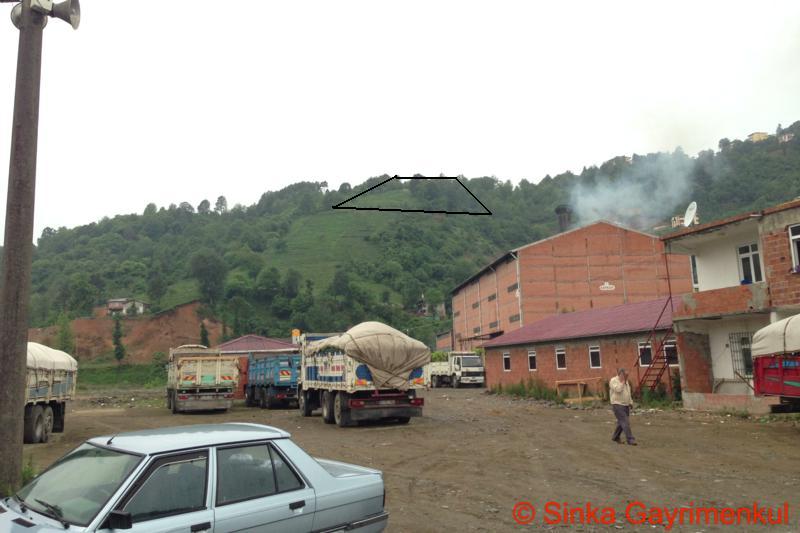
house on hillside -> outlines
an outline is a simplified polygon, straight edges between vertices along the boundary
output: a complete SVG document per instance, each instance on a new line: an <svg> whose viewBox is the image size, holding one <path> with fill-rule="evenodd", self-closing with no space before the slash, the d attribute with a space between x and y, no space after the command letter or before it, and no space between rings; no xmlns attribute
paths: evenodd
<svg viewBox="0 0 800 533"><path fill-rule="evenodd" d="M239 368L240 374L239 385L234 397L237 399L244 399L244 390L247 382L248 366L249 358L250 354L267 353L272 351L289 349L290 350L299 348L287 340L276 339L250 334L219 344L216 348L220 350L223 355L235 355L239 356Z"/></svg>
<svg viewBox="0 0 800 533"><path fill-rule="evenodd" d="M150 304L142 301L131 298L121 298L117 299L108 299L106 306L107 316L120 315L125 316L140 315L146 313L150 308Z"/></svg>
<svg viewBox="0 0 800 533"><path fill-rule="evenodd" d="M743 408L753 411L767 411L772 399L754 397L752 389L753 363L751 353L752 336L757 330L775 321L800 313L800 198L761 211L742 214L682 230L662 238L669 253L679 253L692 255L693 273L697 281L697 292L682 295L674 311L673 317L681 360L683 402L687 407L717 409L724 407Z"/></svg>
<svg viewBox="0 0 800 533"><path fill-rule="evenodd" d="M688 258L682 255L665 255L663 244L658 237L607 221L600 221L566 231L545 239L510 250L476 273L452 290L453 349L470 350L494 338L555 315L654 300L670 294L667 271L671 280L673 293L691 292L692 288L691 271ZM558 213L562 227L567 226L569 210L560 207Z"/></svg>
<svg viewBox="0 0 800 533"><path fill-rule="evenodd" d="M748 134L747 140L755 143L757 142L761 142L768 139L770 136L768 133L764 132L754 132L749 135Z"/></svg>
<svg viewBox="0 0 800 533"><path fill-rule="evenodd" d="M540 381L549 388L572 394L581 386L581 395L603 396L605 384L622 366L630 371L632 382L638 382L638 374L653 361L651 331L656 331L656 339L668 338L662 349L670 367L661 380L666 383L679 368L678 348L675 341L668 337L672 330L672 319L667 297L655 300L554 315L502 335L484 343L487 387L505 386L533 380Z"/></svg>

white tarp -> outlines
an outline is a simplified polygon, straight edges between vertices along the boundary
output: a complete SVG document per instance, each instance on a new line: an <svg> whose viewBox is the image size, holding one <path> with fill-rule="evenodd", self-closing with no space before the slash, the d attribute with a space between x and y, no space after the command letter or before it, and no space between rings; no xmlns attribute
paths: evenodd
<svg viewBox="0 0 800 533"><path fill-rule="evenodd" d="M752 348L752 352L753 356L761 356L785 353L800 352L800 315L796 315L773 323L759 330L754 334Z"/></svg>
<svg viewBox="0 0 800 533"><path fill-rule="evenodd" d="M406 390L409 386L408 377L412 370L423 366L430 362L431 352L425 344L408 336L397 330L379 322L365 322L355 326L340 336L329 338L309 344L308 348L311 354L331 349L342 352L359 362L366 364L372 374L373 382L377 388L388 388Z"/></svg>
<svg viewBox="0 0 800 533"><path fill-rule="evenodd" d="M77 361L65 352L53 349L37 343L29 342L27 352L27 368L32 369L63 370L70 371L77 371Z"/></svg>

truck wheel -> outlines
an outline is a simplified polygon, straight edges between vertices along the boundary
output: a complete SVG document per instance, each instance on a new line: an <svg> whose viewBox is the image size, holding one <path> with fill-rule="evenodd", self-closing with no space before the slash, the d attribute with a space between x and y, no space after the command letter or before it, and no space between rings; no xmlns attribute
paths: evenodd
<svg viewBox="0 0 800 533"><path fill-rule="evenodd" d="M50 406L46 406L43 410L42 421L42 429L41 440L40 442L44 443L48 442L48 441L53 429L54 417L53 411Z"/></svg>
<svg viewBox="0 0 800 533"><path fill-rule="evenodd" d="M397 420L399 424L408 424L410 420L411 417L406 417L397 417Z"/></svg>
<svg viewBox="0 0 800 533"><path fill-rule="evenodd" d="M252 406L252 395L251 391L249 387L245 387L244 392L245 398L245 404L248 408Z"/></svg>
<svg viewBox="0 0 800 533"><path fill-rule="evenodd" d="M258 390L258 397L259 407L263 409L267 407L267 403L266 392L264 388L260 387Z"/></svg>
<svg viewBox="0 0 800 533"><path fill-rule="evenodd" d="M171 393L168 392L166 396L166 405L167 409L172 409L172 398Z"/></svg>
<svg viewBox="0 0 800 533"><path fill-rule="evenodd" d="M65 425L66 409L66 404L62 402L57 404L54 410L54 418L53 433L63 433Z"/></svg>
<svg viewBox="0 0 800 533"><path fill-rule="evenodd" d="M171 410L173 414L178 414L179 412L177 402L177 394L174 390L171 393Z"/></svg>
<svg viewBox="0 0 800 533"><path fill-rule="evenodd" d="M30 406L29 416L25 418L24 424L25 428L24 433L24 442L29 443L40 443L43 430L43 410L41 406L36 405L34 406Z"/></svg>
<svg viewBox="0 0 800 533"><path fill-rule="evenodd" d="M437 376L433 376L431 379L431 388L437 388L438 386L438 378Z"/></svg>
<svg viewBox="0 0 800 533"><path fill-rule="evenodd" d="M333 411L335 423L340 427L346 427L351 425L350 411L347 404L348 396L345 392L340 392L335 395Z"/></svg>
<svg viewBox="0 0 800 533"><path fill-rule="evenodd" d="M328 424L332 424L335 422L333 410L333 406L335 398L335 393L332 391L326 391L328 390L322 392L322 417L324 422Z"/></svg>
<svg viewBox="0 0 800 533"><path fill-rule="evenodd" d="M309 391L300 391L298 398L298 406L303 417L310 417L313 410L308 400Z"/></svg>
<svg viewBox="0 0 800 533"><path fill-rule="evenodd" d="M268 409L272 409L276 406L275 393L274 389L270 386L267 390L266 395L266 406Z"/></svg>
<svg viewBox="0 0 800 533"><path fill-rule="evenodd" d="M457 375L452 375L451 378L451 384L452 388L459 388L460 383L459 382L456 376Z"/></svg>

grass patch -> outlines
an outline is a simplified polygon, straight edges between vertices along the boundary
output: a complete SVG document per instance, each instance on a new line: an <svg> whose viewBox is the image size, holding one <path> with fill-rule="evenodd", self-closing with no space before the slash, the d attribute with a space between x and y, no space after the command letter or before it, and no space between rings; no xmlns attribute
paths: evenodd
<svg viewBox="0 0 800 533"><path fill-rule="evenodd" d="M490 389L493 394L499 394L522 398L551 401L560 404L564 404L564 397L554 389L547 387L541 380L529 378L527 381L521 381L517 384L505 385L500 384Z"/></svg>
<svg viewBox="0 0 800 533"><path fill-rule="evenodd" d="M108 388L120 389L143 388L160 388L166 386L166 372L163 366L155 364L122 365L110 364L97 364L85 363L80 367L78 376L77 387L79 391L84 391Z"/></svg>

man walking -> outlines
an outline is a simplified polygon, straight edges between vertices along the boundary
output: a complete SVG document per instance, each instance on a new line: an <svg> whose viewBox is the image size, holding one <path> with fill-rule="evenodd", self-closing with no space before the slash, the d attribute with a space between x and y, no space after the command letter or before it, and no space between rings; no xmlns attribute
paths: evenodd
<svg viewBox="0 0 800 533"><path fill-rule="evenodd" d="M623 431L628 445L637 445L633 436L630 426L629 418L632 401L631 389L626 370L623 368L619 368L617 376L611 378L609 383L610 395L610 400L617 424L611 440L621 444L620 438Z"/></svg>

